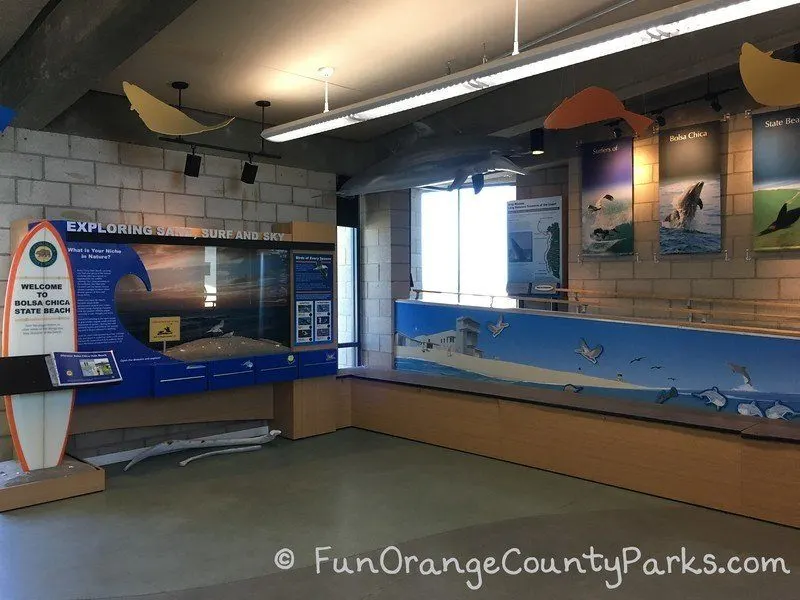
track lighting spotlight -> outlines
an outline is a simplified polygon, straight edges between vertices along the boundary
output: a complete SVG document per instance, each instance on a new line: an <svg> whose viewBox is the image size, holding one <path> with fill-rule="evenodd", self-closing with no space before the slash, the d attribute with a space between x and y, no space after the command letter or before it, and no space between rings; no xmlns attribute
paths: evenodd
<svg viewBox="0 0 800 600"><path fill-rule="evenodd" d="M665 127L666 125L666 120L663 114L658 114L655 120L659 127Z"/></svg>
<svg viewBox="0 0 800 600"><path fill-rule="evenodd" d="M544 128L541 128L530 131L530 141L531 153L534 155L541 155L545 153L544 142Z"/></svg>
<svg viewBox="0 0 800 600"><path fill-rule="evenodd" d="M248 161L244 163L241 176L241 181L247 184L254 184L255 180L258 170L258 165L252 163L252 155L248 155Z"/></svg>
<svg viewBox="0 0 800 600"><path fill-rule="evenodd" d="M202 159L200 155L195 154L196 147L192 146L191 154L187 154L186 159L185 165L184 174L189 177L198 177L200 171L201 161Z"/></svg>
<svg viewBox="0 0 800 600"><path fill-rule="evenodd" d="M614 127L612 131L614 138L615 139L619 139L621 138L623 134L622 130L618 127Z"/></svg>
<svg viewBox="0 0 800 600"><path fill-rule="evenodd" d="M713 110L718 113L722 111L722 106L717 95L710 98L710 105Z"/></svg>

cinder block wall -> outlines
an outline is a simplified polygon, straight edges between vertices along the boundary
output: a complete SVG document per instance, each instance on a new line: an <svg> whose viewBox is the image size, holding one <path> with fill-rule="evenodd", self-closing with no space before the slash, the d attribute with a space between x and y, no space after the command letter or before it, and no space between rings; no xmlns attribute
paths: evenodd
<svg viewBox="0 0 800 600"><path fill-rule="evenodd" d="M744 114L735 116L724 125L722 193L723 225L723 248L726 254L698 255L657 256L659 249L659 152L657 135L637 140L634 145L634 225L635 249L639 256L604 259L588 257L581 259L581 168L579 159L571 159L569 167L569 288L595 290L627 295L685 297L751 300L797 300L800 296L800 252L753 253L752 120ZM715 303L694 304L700 310L732 311L746 314L734 316L708 316L711 323L783 328L791 325L778 319L748 317L756 311L749 307ZM602 301L609 306L591 312L665 318L664 302L637 300ZM763 314L787 314L791 309L766 308L757 310ZM746 260L749 248L752 260Z"/></svg>
<svg viewBox="0 0 800 600"><path fill-rule="evenodd" d="M200 177L184 177L185 152L31 130L8 128L0 136L0 304L4 299L10 260L10 224L17 219L64 218L106 222L256 230L267 230L273 222L306 221L336 223L336 174L311 171L271 164L260 164L256 185L245 185L240 180L242 161L208 154L203 156ZM87 434L72 441L70 448L84 455L128 450L145 446L162 437L191 438L202 429L196 425L186 427L127 430ZM0 412L0 461L11 457L11 446L5 414ZM208 424L202 427L203 435L229 431L232 424ZM240 429L246 429L263 423L235 424Z"/></svg>
<svg viewBox="0 0 800 600"><path fill-rule="evenodd" d="M361 281L359 286L361 305L360 326L362 349L361 355L363 364L369 367L389 369L393 367L394 328L393 323L393 299L409 298L411 264L410 239L410 190L368 195L361 202Z"/></svg>

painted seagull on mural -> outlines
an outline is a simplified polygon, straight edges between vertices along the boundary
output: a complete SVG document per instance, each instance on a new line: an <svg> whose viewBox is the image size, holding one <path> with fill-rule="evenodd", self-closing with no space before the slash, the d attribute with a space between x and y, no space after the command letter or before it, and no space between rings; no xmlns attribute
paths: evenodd
<svg viewBox="0 0 800 600"><path fill-rule="evenodd" d="M207 331L206 333L216 334L220 334L224 332L223 331L225 321L221 320L219 323Z"/></svg>
<svg viewBox="0 0 800 600"><path fill-rule="evenodd" d="M489 323L487 327L492 334L493 338L497 338L505 329L509 327L509 323L504 322L503 315L500 315L496 324Z"/></svg>
<svg viewBox="0 0 800 600"><path fill-rule="evenodd" d="M491 136L459 135L419 139L409 147L383 160L348 180L336 193L341 196L351 196L439 185L449 182L448 190L459 189L470 177L474 193L480 193L484 186L486 173L497 172L507 172L523 175L524 171L508 157L524 156L530 149L510 138Z"/></svg>
<svg viewBox="0 0 800 600"><path fill-rule="evenodd" d="M598 364L598 359L602 354L604 350L603 346L598 344L595 348L590 348L585 339L580 339L580 348L574 350L575 352L593 364Z"/></svg>

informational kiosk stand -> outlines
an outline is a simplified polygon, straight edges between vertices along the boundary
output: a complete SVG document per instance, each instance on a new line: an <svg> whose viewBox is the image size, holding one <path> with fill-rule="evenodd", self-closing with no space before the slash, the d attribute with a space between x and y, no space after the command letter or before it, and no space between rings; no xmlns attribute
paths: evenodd
<svg viewBox="0 0 800 600"><path fill-rule="evenodd" d="M17 460L0 463L0 511L102 490L105 485L103 471L71 459L64 462L64 453L75 393L69 380L75 378L73 368L62 369L63 382L58 380L59 353L76 353L77 347L74 284L67 250L63 240L51 223L44 221L32 227L18 246L12 260L3 315L2 361L13 361L17 367L26 366L32 376L27 378L25 370L0 369L6 377L0 380L0 392L5 393L5 407ZM75 361L78 368L89 364L95 357ZM95 371L107 373L108 367L95 365ZM43 378L42 369L49 375ZM56 375L54 384L51 372ZM106 375L97 379L109 379Z"/></svg>

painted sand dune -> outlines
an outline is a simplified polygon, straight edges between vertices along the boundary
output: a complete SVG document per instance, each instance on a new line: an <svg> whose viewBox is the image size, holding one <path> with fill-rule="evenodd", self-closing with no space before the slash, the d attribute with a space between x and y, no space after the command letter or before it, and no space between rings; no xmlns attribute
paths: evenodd
<svg viewBox="0 0 800 600"><path fill-rule="evenodd" d="M656 389L621 381L590 376L579 373L554 370L510 362L476 357L436 348L424 350L419 347L396 346L396 357L424 361L512 382L536 383L545 385L562 386L570 384L577 386L638 390Z"/></svg>
<svg viewBox="0 0 800 600"><path fill-rule="evenodd" d="M236 336L200 339L182 344L169 349L164 353L167 357L185 361L190 361L276 354L289 352L288 348L274 341L265 339L261 340Z"/></svg>

